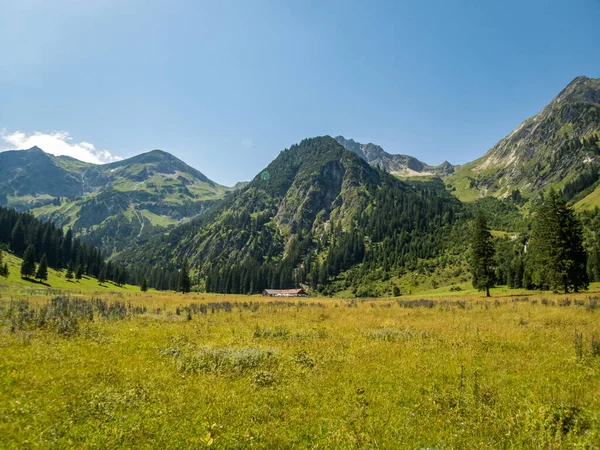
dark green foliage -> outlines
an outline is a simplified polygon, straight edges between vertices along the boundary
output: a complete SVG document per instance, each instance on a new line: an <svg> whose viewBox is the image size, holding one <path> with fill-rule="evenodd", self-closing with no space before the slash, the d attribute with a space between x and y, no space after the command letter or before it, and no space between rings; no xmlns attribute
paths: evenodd
<svg viewBox="0 0 600 450"><path fill-rule="evenodd" d="M1 249L0 251L0 276L7 277L8 277L9 273L8 263L4 263L4 255Z"/></svg>
<svg viewBox="0 0 600 450"><path fill-rule="evenodd" d="M581 222L576 218L572 209L568 207L555 191L551 189L542 205L538 209L535 215L530 246L533 276L533 280L538 286L556 291L562 290L567 293L570 289L576 291L587 288L588 282L586 267L586 254L583 244L583 233Z"/></svg>
<svg viewBox="0 0 600 450"><path fill-rule="evenodd" d="M33 245L29 245L26 250L23 257L23 261L21 267L21 277L28 278L34 275L36 267L35 260L35 249Z"/></svg>
<svg viewBox="0 0 600 450"><path fill-rule="evenodd" d="M469 261L472 277L473 286L478 290L486 292L486 296L490 296L490 288L494 286L494 247L491 234L487 225L486 218L482 212L479 212L473 221L471 239L471 245L469 257Z"/></svg>
<svg viewBox="0 0 600 450"><path fill-rule="evenodd" d="M179 274L177 289L179 292L186 293L190 292L191 288L191 282L189 272L189 266L186 258L183 263L181 268Z"/></svg>
<svg viewBox="0 0 600 450"><path fill-rule="evenodd" d="M68 280L72 280L74 277L74 275L71 262L69 264L66 271L65 278Z"/></svg>
<svg viewBox="0 0 600 450"><path fill-rule="evenodd" d="M588 277L590 281L600 281L600 210L597 206L595 209L588 211L584 211L580 216L584 231L584 245L588 257L586 269Z"/></svg>
<svg viewBox="0 0 600 450"><path fill-rule="evenodd" d="M519 204L510 198L509 199L501 200L494 197L486 197L465 205L475 217L480 210L485 216L488 226L490 229L508 232L526 232L530 221L524 216L523 212L519 208ZM512 197L520 198L520 194Z"/></svg>
<svg viewBox="0 0 600 450"><path fill-rule="evenodd" d="M98 277L104 262L104 257L101 251L90 242L83 242L78 238L73 239L71 228L63 235L63 229L50 222L42 222L29 213L21 213L14 210L0 207L0 246L9 247L16 256L23 257L29 246L33 247L33 262L40 260L44 254L46 258L46 275L48 266L58 270L71 266L77 266L81 268L82 274ZM120 278L112 280L121 284L135 281L128 279L128 273L121 268Z"/></svg>
<svg viewBox="0 0 600 450"><path fill-rule="evenodd" d="M495 279L497 284L502 285L506 285L511 288L530 288L532 287L527 280L529 276L529 272L527 255L524 250L528 239L526 235L515 235L509 238L496 239L495 245Z"/></svg>
<svg viewBox="0 0 600 450"><path fill-rule="evenodd" d="M98 283L101 284L105 282L106 282L106 271L107 273L106 265L103 264L100 270L98 277Z"/></svg>
<svg viewBox="0 0 600 450"><path fill-rule="evenodd" d="M75 276L76 280L81 280L83 276L83 272L81 264L78 264L76 269Z"/></svg>
<svg viewBox="0 0 600 450"><path fill-rule="evenodd" d="M44 253L41 259L36 273L35 278L40 280L45 282L48 278L48 260L46 254Z"/></svg>
<svg viewBox="0 0 600 450"><path fill-rule="evenodd" d="M140 289L142 292L146 292L148 289L148 285L146 279L147 278L143 278L141 283L140 285Z"/></svg>
<svg viewBox="0 0 600 450"><path fill-rule="evenodd" d="M25 228L21 219L22 218L18 218L15 225L11 227L10 217L4 217L2 224L3 232L1 233L5 235L5 243L9 235L10 237L10 243L11 249L16 255L21 256L24 252L27 246L25 239ZM13 231L8 235L10 227Z"/></svg>

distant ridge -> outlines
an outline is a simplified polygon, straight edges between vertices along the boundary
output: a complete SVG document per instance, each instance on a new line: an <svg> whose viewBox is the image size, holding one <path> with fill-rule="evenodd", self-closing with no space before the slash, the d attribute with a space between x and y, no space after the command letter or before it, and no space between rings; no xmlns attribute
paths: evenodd
<svg viewBox="0 0 600 450"><path fill-rule="evenodd" d="M115 162L101 165L83 162L68 156L52 156L36 146L30 149L0 152L0 206L13 207L21 211L30 211L43 219L49 219L61 226L70 226L78 235L83 235L108 252L118 251L133 237L141 237L172 226L187 218L200 214L231 189L216 183L168 152L155 150Z"/></svg>
<svg viewBox="0 0 600 450"><path fill-rule="evenodd" d="M420 176L446 176L454 172L454 166L446 161L438 166L432 166L425 163L412 156L399 154L390 154L385 151L379 146L371 143L365 144L358 143L352 139L347 139L342 136L338 136L334 139L345 148L357 154L372 166L381 168L388 172L401 177Z"/></svg>

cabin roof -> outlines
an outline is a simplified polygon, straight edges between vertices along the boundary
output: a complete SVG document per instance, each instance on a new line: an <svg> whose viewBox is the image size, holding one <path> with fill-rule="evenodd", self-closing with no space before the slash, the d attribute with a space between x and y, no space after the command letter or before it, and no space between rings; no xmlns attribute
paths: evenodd
<svg viewBox="0 0 600 450"><path fill-rule="evenodd" d="M265 289L264 292L268 294L283 294L288 295L299 294L303 294L306 292L302 289L284 289L280 290L272 289Z"/></svg>

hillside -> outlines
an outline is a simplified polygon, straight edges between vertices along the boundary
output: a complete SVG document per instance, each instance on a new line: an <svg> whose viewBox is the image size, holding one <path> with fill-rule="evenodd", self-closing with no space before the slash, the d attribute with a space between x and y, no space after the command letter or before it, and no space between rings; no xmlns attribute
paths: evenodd
<svg viewBox="0 0 600 450"><path fill-rule="evenodd" d="M36 292L41 294L50 289L58 289L73 292L80 292L100 294L104 292L140 292L140 287L127 284L118 285L113 282L109 281L100 284L97 279L91 276L84 275L81 280L68 280L65 276L66 270L56 270L52 268L48 268L48 280L42 283L34 279L25 279L20 276L20 271L22 259L4 251L3 258L8 265L10 273L8 277L0 276L0 291L7 294L24 293L32 295Z"/></svg>
<svg viewBox="0 0 600 450"><path fill-rule="evenodd" d="M188 258L199 283L204 283L209 292L256 292L267 286L283 287L303 284L320 290L339 289L331 285L341 273L352 268L364 267L351 283L356 289L365 274L378 271L382 277L388 272L414 267L420 259L432 258L443 252L446 247L445 239L462 210L461 205L448 194L441 183L418 183L411 185L370 166L354 153L346 150L330 136L305 140L285 150L244 188L230 195L207 215L175 229L166 237L158 237L149 245L130 248L118 260L127 262L146 261L154 266Z"/></svg>
<svg viewBox="0 0 600 450"><path fill-rule="evenodd" d="M411 156L399 154L390 154L385 151L379 146L371 143L363 144L357 142L351 139L347 139L342 136L336 136L336 141L346 149L355 153L371 165L371 166L380 168L399 177L426 176L446 176L454 172L454 166L446 161L438 166L432 166L422 162Z"/></svg>
<svg viewBox="0 0 600 450"><path fill-rule="evenodd" d="M505 198L518 190L520 195L529 200L545 188L552 186L562 190L567 199L572 199L586 189L593 191L598 179L598 169L600 165L600 146L597 139L600 128L600 79L592 79L582 76L576 78L536 115L527 119L480 158L459 168L455 173L446 179L448 186L463 202L486 196Z"/></svg>
<svg viewBox="0 0 600 450"><path fill-rule="evenodd" d="M74 160L71 167L60 159L44 152L36 146L28 150L18 151L8 151L0 153L0 206L6 206L13 207L19 210L24 210L36 205L51 203L53 199L60 197L81 197L84 193L78 168L83 168L90 165Z"/></svg>
<svg viewBox="0 0 600 450"><path fill-rule="evenodd" d="M131 239L169 228L185 219L201 213L230 189L213 182L200 172L167 152L156 150L121 161L103 165L85 163L69 157L50 155L35 147L28 150L1 152L0 157L0 203L21 211L28 210L42 219L51 220L60 226L71 226L74 232L90 239L109 253L118 252Z"/></svg>

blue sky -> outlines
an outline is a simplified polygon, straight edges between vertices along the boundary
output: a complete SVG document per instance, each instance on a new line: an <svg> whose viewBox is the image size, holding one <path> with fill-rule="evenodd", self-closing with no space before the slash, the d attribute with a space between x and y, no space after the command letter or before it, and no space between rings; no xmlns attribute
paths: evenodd
<svg viewBox="0 0 600 450"><path fill-rule="evenodd" d="M298 1L106 0L102 1L0 0L0 149L33 143L100 161L130 156L157 148L169 151L220 183L230 185L253 177L285 148L306 137L330 134L378 144L391 153L407 153L433 165L444 160L462 164L479 156L531 114L536 113L576 76L600 77L597 25L600 14L600 0L543 1L539 0L489 2L475 1Z"/></svg>

